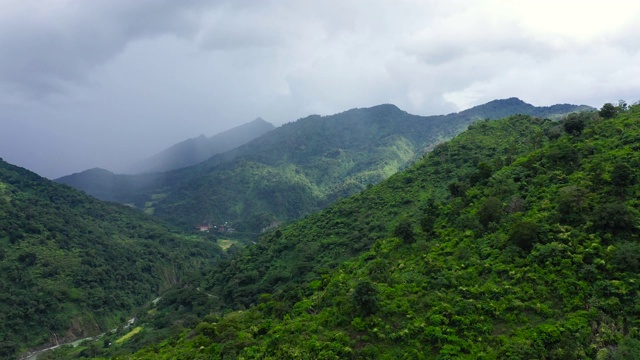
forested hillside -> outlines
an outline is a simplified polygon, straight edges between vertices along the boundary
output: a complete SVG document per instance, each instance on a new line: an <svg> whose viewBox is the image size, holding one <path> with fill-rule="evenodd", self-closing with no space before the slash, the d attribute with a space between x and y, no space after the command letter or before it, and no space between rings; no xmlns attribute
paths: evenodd
<svg viewBox="0 0 640 360"><path fill-rule="evenodd" d="M636 359L640 353L639 327L640 247L638 241L640 158L640 105L603 108L599 113L574 114L559 122L524 116L480 122L453 140L439 146L411 168L303 220L277 230L178 289L165 293L157 308L151 309L139 334L122 343L95 353L125 359L203 359L208 358L280 359L351 358L501 359L561 358ZM184 331L153 345L152 334L160 328L187 326Z"/></svg>
<svg viewBox="0 0 640 360"><path fill-rule="evenodd" d="M214 156L205 162L192 167L162 174L135 177L111 174L93 170L67 177L58 180L103 199L133 204L139 208L185 228L204 223L216 225L228 222L237 230L236 234L252 238L269 226L296 219L322 208L340 198L349 196L387 178L417 159L436 144L454 136L478 119L495 118L519 113L545 117L557 116L586 108L573 105L556 105L549 107L535 107L518 99L510 99L493 101L462 112L447 115L423 117L409 114L392 105L383 105L361 109L354 109L331 116L311 116L282 126L234 150Z"/></svg>
<svg viewBox="0 0 640 360"><path fill-rule="evenodd" d="M213 243L197 238L190 238L174 233L154 219L122 205L104 203L67 186L54 183L26 170L0 160L0 358L14 359L18 352L29 347L70 340L107 331L120 325L130 316L133 309L153 299L160 292L177 283L187 273L211 265L221 254L219 247Z"/></svg>

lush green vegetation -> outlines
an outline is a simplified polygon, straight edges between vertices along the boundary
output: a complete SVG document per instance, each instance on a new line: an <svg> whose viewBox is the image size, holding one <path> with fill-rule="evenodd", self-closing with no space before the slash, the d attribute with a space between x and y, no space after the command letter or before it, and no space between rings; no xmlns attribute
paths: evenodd
<svg viewBox="0 0 640 360"><path fill-rule="evenodd" d="M504 359L558 358L636 359L640 351L640 251L638 227L640 173L640 104L616 109L616 114L608 119L594 113L576 114L557 122L525 116L476 123L455 139L439 146L409 169L303 220L274 231L183 285L164 294L162 300L142 318L144 329L125 344L100 349L95 355L127 359L208 359L225 358L312 359L363 358ZM51 358L69 356L65 350L51 354Z"/></svg>
<svg viewBox="0 0 640 360"><path fill-rule="evenodd" d="M177 283L187 273L211 265L221 254L220 248L211 241L176 234L157 221L125 206L101 202L67 186L56 184L26 170L0 160L0 358L14 358L18 352L28 347L43 345L57 339L61 342L109 330L118 326L131 315L133 310L154 298L160 292Z"/></svg>
<svg viewBox="0 0 640 360"><path fill-rule="evenodd" d="M409 114L392 105L384 105L363 109L355 109L331 116L312 116L284 125L237 149L218 155L199 165L163 174L149 174L141 176L114 175L105 171L93 170L59 180L83 190L99 198L133 204L149 213L186 228L202 223L220 224L229 221L237 231L236 235L253 240L264 229L272 225L296 219L324 207L340 198L347 197L362 190L368 185L382 181L422 156L426 150L464 130L468 125L479 119L502 117L519 113L545 117L583 109L573 105L559 105L538 108L514 98L494 101L462 112L441 116L422 117ZM159 201L152 198L157 194L167 195Z"/></svg>

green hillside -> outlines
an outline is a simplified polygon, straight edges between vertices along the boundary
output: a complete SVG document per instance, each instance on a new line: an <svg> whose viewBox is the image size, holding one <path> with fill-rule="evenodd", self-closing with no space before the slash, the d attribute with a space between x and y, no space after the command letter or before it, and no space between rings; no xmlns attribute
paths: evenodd
<svg viewBox="0 0 640 360"><path fill-rule="evenodd" d="M480 122L450 142L441 145L410 168L354 196L331 205L326 210L266 235L255 245L241 250L234 256L215 265L201 277L180 289L170 290L144 320L144 328L127 343L102 350L105 355L125 359L211 359L224 358L265 359L421 358L430 359L544 359L637 359L640 352L639 328L640 248L638 241L640 158L640 105L634 105L612 118L605 112L570 116L559 123L519 115L498 121ZM153 332L171 326L175 334L151 346ZM175 326L188 328L179 335ZM128 353L142 346L134 355Z"/></svg>
<svg viewBox="0 0 640 360"><path fill-rule="evenodd" d="M440 116L423 117L409 114L392 105L383 105L362 109L354 109L331 116L311 116L282 126L234 150L217 155L198 165L168 173L135 177L102 173L93 170L67 177L58 180L102 199L134 204L141 209L185 228L191 228L197 224L206 223L218 225L228 222L236 229L236 235L253 238L268 226L296 219L323 208L338 199L359 192L368 185L378 183L413 162L438 143L452 137L479 119L502 117L519 113L547 117L585 109L574 105L556 105L549 107L535 107L518 99L497 100L459 113Z"/></svg>
<svg viewBox="0 0 640 360"><path fill-rule="evenodd" d="M125 206L100 202L70 187L54 183L26 170L0 160L0 358L13 359L20 350L57 341L63 342L103 332L118 326L132 314L132 310L153 299L160 292L175 284L191 271L209 266L220 256L221 250L214 244L198 238L190 238L174 233L157 221Z"/></svg>

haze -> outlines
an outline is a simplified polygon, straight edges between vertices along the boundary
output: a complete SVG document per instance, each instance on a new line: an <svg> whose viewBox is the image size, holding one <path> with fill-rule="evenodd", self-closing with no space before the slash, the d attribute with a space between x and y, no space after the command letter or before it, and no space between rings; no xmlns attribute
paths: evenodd
<svg viewBox="0 0 640 360"><path fill-rule="evenodd" d="M454 112L495 99L515 96L538 106L560 103L588 104L595 107L624 98L629 103L640 100L640 4L636 1L484 1L225 1L117 0L89 1L73 0L0 0L0 157L50 178L54 178L96 166L114 170L153 154L177 142L203 133L208 136L260 117L277 125L312 114L332 114L352 108L392 103L413 114L428 115Z"/></svg>

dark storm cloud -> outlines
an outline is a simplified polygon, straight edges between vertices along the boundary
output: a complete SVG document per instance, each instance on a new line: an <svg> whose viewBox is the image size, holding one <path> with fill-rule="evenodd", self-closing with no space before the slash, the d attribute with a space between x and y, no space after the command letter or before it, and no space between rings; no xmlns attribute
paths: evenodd
<svg viewBox="0 0 640 360"><path fill-rule="evenodd" d="M192 36L198 28L197 12L205 2L197 0L178 1L168 0L112 0L108 1L77 1L69 3L51 1L33 2L4 2L3 6L5 11L0 29L0 48L5 55L0 58L0 80L7 91L14 91L31 96L41 96L49 93L62 91L68 83L84 82L89 71L122 52L129 42L135 39L169 33L178 36Z"/></svg>

